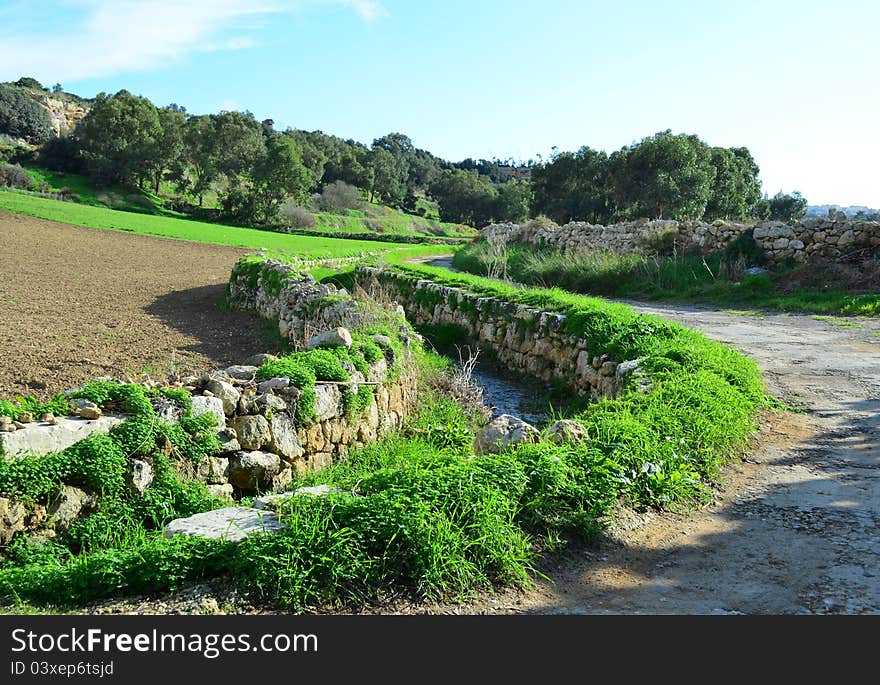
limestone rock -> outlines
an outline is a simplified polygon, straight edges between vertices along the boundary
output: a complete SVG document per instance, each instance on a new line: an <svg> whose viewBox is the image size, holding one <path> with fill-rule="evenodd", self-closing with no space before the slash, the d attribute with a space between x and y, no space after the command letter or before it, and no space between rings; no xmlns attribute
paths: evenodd
<svg viewBox="0 0 880 685"><path fill-rule="evenodd" d="M15 533L25 530L27 510L21 502L8 498L0 497L0 545L5 545L10 543Z"/></svg>
<svg viewBox="0 0 880 685"><path fill-rule="evenodd" d="M275 532L286 527L274 513L247 507L228 507L173 520L164 527L165 538L175 535L194 536L222 540L229 542L237 542L252 534Z"/></svg>
<svg viewBox="0 0 880 685"><path fill-rule="evenodd" d="M150 402L158 418L168 423L176 423L184 416L184 408L172 399L159 395L157 395L150 398Z"/></svg>
<svg viewBox="0 0 880 685"><path fill-rule="evenodd" d="M292 418L286 412L273 415L269 422L271 436L267 449L288 461L292 461L303 455L304 451L297 435L297 428Z"/></svg>
<svg viewBox="0 0 880 685"><path fill-rule="evenodd" d="M197 417L207 414L213 414L216 418L218 431L226 427L226 414L223 401L219 397L199 395L191 397L191 410L192 416Z"/></svg>
<svg viewBox="0 0 880 685"><path fill-rule="evenodd" d="M275 378L267 379L257 384L257 391L262 394L287 388L290 384L290 377L273 377Z"/></svg>
<svg viewBox="0 0 880 685"><path fill-rule="evenodd" d="M474 450L476 454L489 454L501 452L514 445L523 443L534 442L539 438L539 433L535 427L515 416L505 414L496 418L476 434L474 442Z"/></svg>
<svg viewBox="0 0 880 685"><path fill-rule="evenodd" d="M220 499L224 499L229 500L233 499L234 489L232 485L228 483L221 484L210 484L206 486L208 491L211 495Z"/></svg>
<svg viewBox="0 0 880 685"><path fill-rule="evenodd" d="M268 490L272 483L273 478L278 475L281 470L281 460L276 454L260 451L244 451L236 453L230 464L229 482L243 491L250 492L258 490Z"/></svg>
<svg viewBox="0 0 880 685"><path fill-rule="evenodd" d="M315 406L315 421L323 421L332 418L340 414L342 398L341 392L338 386L334 385L318 385L314 388L316 397Z"/></svg>
<svg viewBox="0 0 880 685"><path fill-rule="evenodd" d="M269 495L262 496L254 500L253 507L257 509L277 509L278 503L295 496L325 497L332 493L343 493L348 492L342 489L330 486L328 483L315 486L308 486L299 488L291 492L285 492Z"/></svg>
<svg viewBox="0 0 880 685"><path fill-rule="evenodd" d="M551 441L558 444L567 442L570 443L576 443L589 441L589 435L587 430L580 422L565 419L557 421L550 426L547 431L547 438Z"/></svg>
<svg viewBox="0 0 880 685"><path fill-rule="evenodd" d="M226 453L240 451L241 447L234 430L228 428L218 432L218 438L220 442L219 453Z"/></svg>
<svg viewBox="0 0 880 685"><path fill-rule="evenodd" d="M151 464L145 460L133 459L130 465L130 483L133 490L139 495L143 495L147 488L152 484L154 477L154 472Z"/></svg>
<svg viewBox="0 0 880 685"><path fill-rule="evenodd" d="M243 361L241 365L248 366L259 367L268 362L276 360L277 356L267 353L261 353L252 356Z"/></svg>
<svg viewBox="0 0 880 685"><path fill-rule="evenodd" d="M77 409L76 413L80 418L88 420L96 420L102 418L102 412L100 408L96 406L84 406Z"/></svg>
<svg viewBox="0 0 880 685"><path fill-rule="evenodd" d="M48 511L52 524L56 530L66 530L80 515L83 511L93 506L93 498L81 489L68 485L63 485L60 494L49 504Z"/></svg>
<svg viewBox="0 0 880 685"><path fill-rule="evenodd" d="M218 379L210 379L204 388L211 393L211 395L221 400L223 405L225 415L230 415L234 413L241 394L240 391L231 384Z"/></svg>
<svg viewBox="0 0 880 685"><path fill-rule="evenodd" d="M287 410L287 405L285 401L279 397L271 393L265 393L255 396L253 403L261 414L269 414L277 412L283 412Z"/></svg>
<svg viewBox="0 0 880 685"><path fill-rule="evenodd" d="M244 450L257 450L270 441L270 429L268 421L261 415L238 416L231 422L231 426L235 431L239 443Z"/></svg>
<svg viewBox="0 0 880 685"><path fill-rule="evenodd" d="M326 348L339 347L343 346L347 348L351 348L353 341L350 333L345 327L338 327L310 337L307 347L309 350L317 348Z"/></svg>
<svg viewBox="0 0 880 685"><path fill-rule="evenodd" d="M223 457L219 457L211 456L207 458L207 474L206 479L209 484L224 484L227 482L230 470L230 459Z"/></svg>
<svg viewBox="0 0 880 685"><path fill-rule="evenodd" d="M258 366L246 365L234 365L226 368L225 371L227 375L236 380L253 380L258 369Z"/></svg>

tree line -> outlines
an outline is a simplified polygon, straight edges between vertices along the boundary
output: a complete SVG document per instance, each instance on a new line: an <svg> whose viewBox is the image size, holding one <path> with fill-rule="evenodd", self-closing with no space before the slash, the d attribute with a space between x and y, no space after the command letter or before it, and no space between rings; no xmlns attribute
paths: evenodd
<svg viewBox="0 0 880 685"><path fill-rule="evenodd" d="M257 121L250 112L224 111L216 114L192 115L178 104L158 108L148 99L123 90L113 94L99 93L73 135L61 138L49 137L46 113L21 92L22 81L0 86L0 133L6 129L41 146L39 159L50 168L87 173L98 182L131 185L159 194L166 181L196 206L202 206L207 195L215 193L225 219L243 222L272 223L283 201L298 202L332 184L341 182L359 188L370 200L415 213L421 194L437 200L441 220L477 226L544 215L561 224L573 220L602 223L639 218L706 219L738 220L772 218L793 220L803 216L807 202L797 193L763 197L756 163L748 149L712 147L695 136L663 131L610 154L588 148L555 154L548 160L534 164L468 159L454 164L416 147L407 135L391 132L368 145L319 132L291 129L276 131L272 119Z"/></svg>

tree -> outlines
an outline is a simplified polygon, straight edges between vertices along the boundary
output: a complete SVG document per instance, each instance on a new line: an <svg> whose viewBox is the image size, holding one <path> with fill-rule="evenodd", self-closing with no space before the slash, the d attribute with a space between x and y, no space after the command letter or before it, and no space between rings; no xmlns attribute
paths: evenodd
<svg viewBox="0 0 880 685"><path fill-rule="evenodd" d="M226 176L228 182L233 183L239 176L253 168L256 163L265 153L265 142L262 125L256 121L251 113L234 112L222 112L218 115L214 115L214 151L219 171Z"/></svg>
<svg viewBox="0 0 880 685"><path fill-rule="evenodd" d="M288 136L274 134L266 141L264 153L255 162L250 179L239 179L231 185L222 200L224 211L234 219L245 222L258 221L269 222L274 218L282 201L289 198L295 202L300 202L304 200L314 180L309 171L302 163L302 152L295 142Z"/></svg>
<svg viewBox="0 0 880 685"><path fill-rule="evenodd" d="M49 139L52 134L51 122L46 110L19 88L6 85L0 85L0 133L4 133L14 138L22 138L33 144L39 144Z"/></svg>
<svg viewBox="0 0 880 685"><path fill-rule="evenodd" d="M220 174L218 153L215 143L216 136L214 118L206 115L186 118L182 131L182 152L176 175L180 190L190 192L198 198L199 206L203 205L204 194L209 190Z"/></svg>
<svg viewBox="0 0 880 685"><path fill-rule="evenodd" d="M625 148L611 156L609 161L614 197L622 214L629 216L644 216L656 218L691 219L702 217L710 198L715 172L709 147L695 135L674 135L668 130L647 138L630 148Z"/></svg>
<svg viewBox="0 0 880 685"><path fill-rule="evenodd" d="M167 169L173 169L177 167L183 151L183 134L185 118L183 113L178 110L174 110L169 107L158 110L159 119L161 131L154 141L154 149L151 158L151 170L154 194L159 195L161 182Z"/></svg>
<svg viewBox="0 0 880 685"><path fill-rule="evenodd" d="M770 211L769 215L771 219L787 222L795 222L803 219L806 214L807 200L802 196L800 192L795 191L791 194L787 194L780 191L769 202L769 207Z"/></svg>
<svg viewBox="0 0 880 685"><path fill-rule="evenodd" d="M375 146L370 152L367 163L369 184L370 200L373 201L377 199L386 204L393 206L401 206L406 193L407 171L401 158L393 154L383 146Z"/></svg>
<svg viewBox="0 0 880 685"><path fill-rule="evenodd" d="M536 165L530 174L534 198L531 210L533 215L546 215L561 225L573 220L603 223L610 219L611 200L608 187L609 181L608 159L605 153L584 146L576 153L567 152L554 155L549 163Z"/></svg>
<svg viewBox="0 0 880 685"><path fill-rule="evenodd" d="M455 169L443 171L430 188L430 193L437 200L441 220L466 224L476 227L481 227L491 222L498 208L498 191L488 178L480 175L475 171L466 171Z"/></svg>
<svg viewBox="0 0 880 685"><path fill-rule="evenodd" d="M148 99L133 95L124 89L111 96L101 92L77 129L83 155L90 173L103 181L131 184L135 182L142 184L151 174L157 163L158 140L162 134L162 127L157 109Z"/></svg>
<svg viewBox="0 0 880 685"><path fill-rule="evenodd" d="M530 182L519 180L512 180L496 186L497 196L493 213L494 221L513 222L520 222L528 218L532 199L532 190Z"/></svg>

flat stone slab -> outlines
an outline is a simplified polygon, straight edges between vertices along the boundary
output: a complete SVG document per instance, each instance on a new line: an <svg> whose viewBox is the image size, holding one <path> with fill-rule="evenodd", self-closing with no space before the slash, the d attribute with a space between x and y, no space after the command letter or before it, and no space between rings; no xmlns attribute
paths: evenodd
<svg viewBox="0 0 880 685"><path fill-rule="evenodd" d="M347 492L339 488L334 488L327 484L322 485L302 487L292 491L284 492L270 495L266 495L256 498L253 503L253 508L260 510L273 509L278 502L296 496L326 497L329 493L340 493Z"/></svg>
<svg viewBox="0 0 880 685"><path fill-rule="evenodd" d="M176 519L167 524L164 529L164 536L182 535L195 536L232 542L237 542L254 533L276 532L286 527L273 512L247 507L229 507L197 514L189 517Z"/></svg>
<svg viewBox="0 0 880 685"><path fill-rule="evenodd" d="M9 433L0 433L0 450L7 459L19 459L27 454L42 455L60 451L96 433L106 433L114 426L125 421L127 417L118 415L106 415L91 421L79 418L58 417L58 425L53 425L37 422L26 424L25 428Z"/></svg>

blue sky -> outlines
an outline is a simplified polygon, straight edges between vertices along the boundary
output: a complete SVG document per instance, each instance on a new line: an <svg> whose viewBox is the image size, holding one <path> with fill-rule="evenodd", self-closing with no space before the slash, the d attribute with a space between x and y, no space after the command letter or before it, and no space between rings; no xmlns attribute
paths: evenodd
<svg viewBox="0 0 880 685"><path fill-rule="evenodd" d="M661 0L575 1L431 0L53 0L0 0L0 81L28 75L85 96L126 88L161 105L176 102L194 113L247 108L259 118L273 117L277 126L315 129L366 142L393 130L407 133L417 145L448 159L492 157L527 159L585 145L610 151L664 129L697 134L712 145L749 146L761 167L766 192L801 190L812 203L880 205L878 113L880 109L880 3L869 0L741 0L726 3Z"/></svg>

